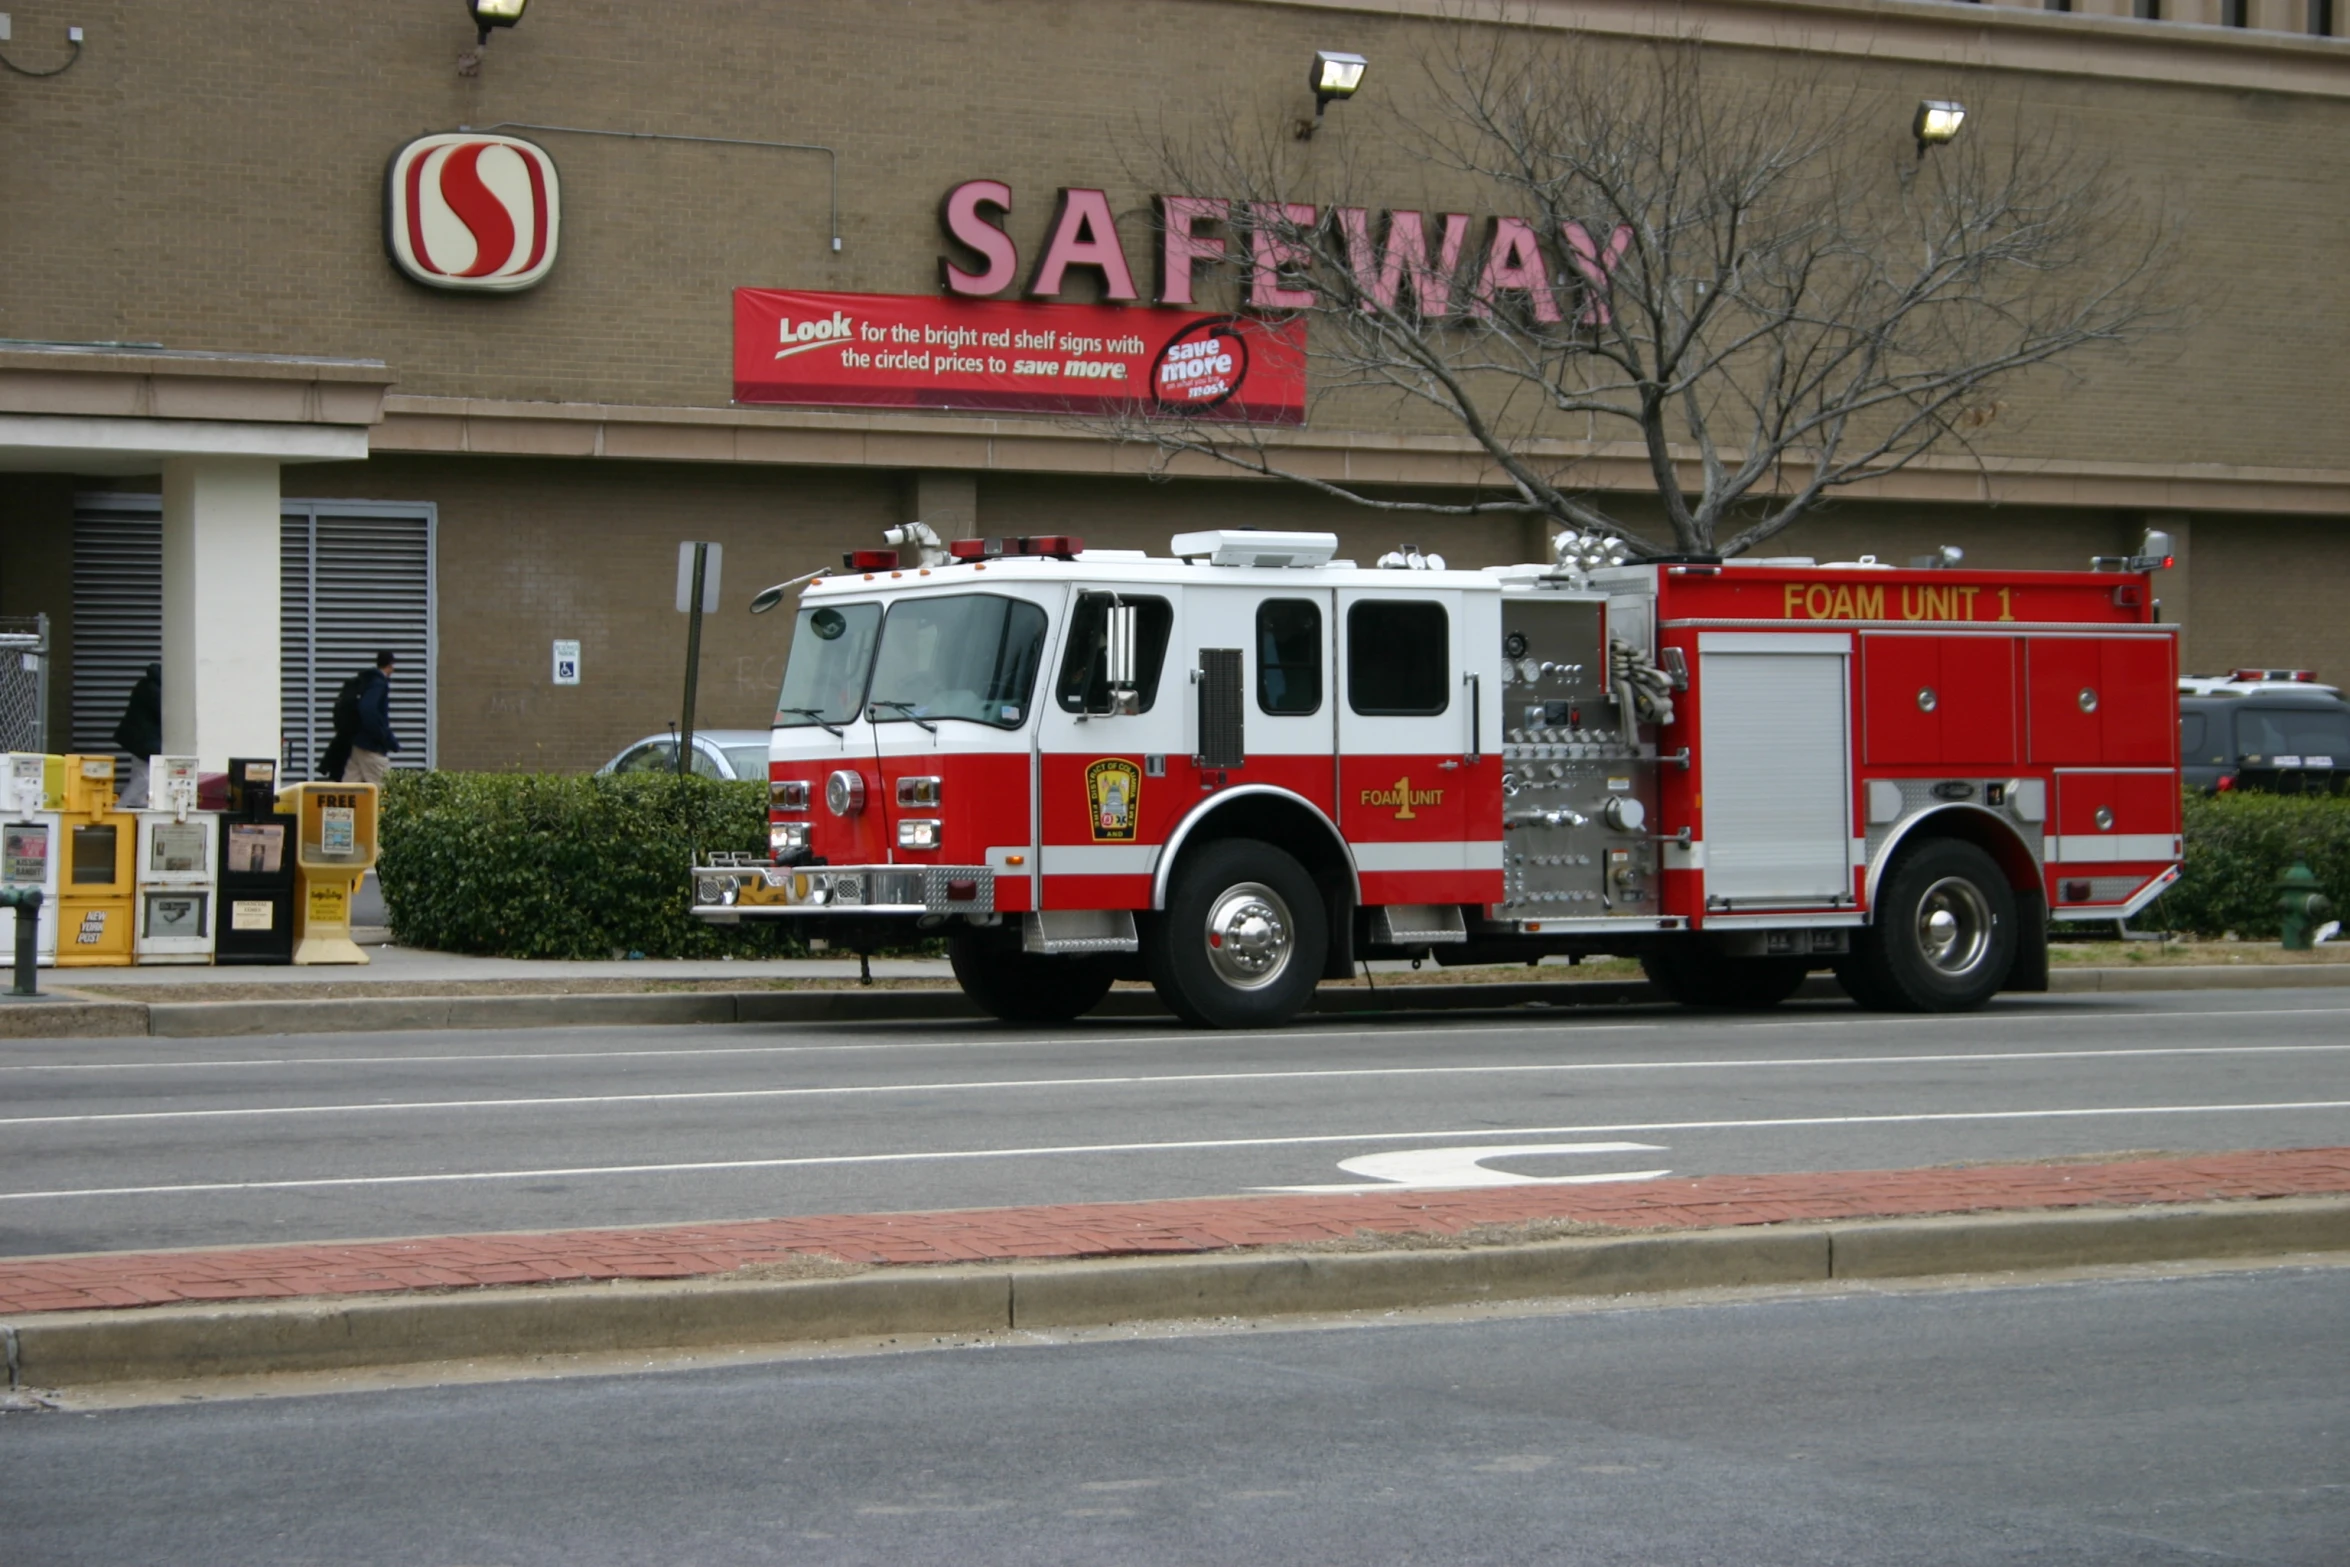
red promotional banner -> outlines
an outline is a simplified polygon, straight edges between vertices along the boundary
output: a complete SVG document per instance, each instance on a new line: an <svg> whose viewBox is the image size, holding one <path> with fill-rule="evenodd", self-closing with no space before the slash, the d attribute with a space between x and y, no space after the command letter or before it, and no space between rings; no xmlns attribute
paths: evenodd
<svg viewBox="0 0 2350 1567"><path fill-rule="evenodd" d="M1125 413L1287 424L1303 423L1306 385L1304 324L1179 310L1040 302L746 289L735 290L735 402L745 404L908 407L1115 415Z"/></svg>

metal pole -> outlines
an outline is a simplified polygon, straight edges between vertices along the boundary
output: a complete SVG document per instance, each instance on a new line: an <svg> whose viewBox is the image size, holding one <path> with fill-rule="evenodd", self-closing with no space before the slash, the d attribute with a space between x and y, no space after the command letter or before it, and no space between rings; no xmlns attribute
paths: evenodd
<svg viewBox="0 0 2350 1567"><path fill-rule="evenodd" d="M0 899L16 909L15 973L11 994L26 997L37 996L37 960L39 915L44 895L40 888L6 889Z"/></svg>
<svg viewBox="0 0 2350 1567"><path fill-rule="evenodd" d="M683 703L682 731L677 758L677 770L680 777L689 776L693 745L699 659L708 546L697 542L694 549L689 616L689 630Z"/></svg>

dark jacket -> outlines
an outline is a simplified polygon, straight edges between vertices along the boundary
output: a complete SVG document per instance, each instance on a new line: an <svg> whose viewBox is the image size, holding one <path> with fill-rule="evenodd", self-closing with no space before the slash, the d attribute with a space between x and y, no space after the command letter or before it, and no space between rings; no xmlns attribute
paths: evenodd
<svg viewBox="0 0 2350 1567"><path fill-rule="evenodd" d="M142 764L163 749L161 692L162 672L160 663L150 663L145 673L132 689L126 707L113 735L114 744Z"/></svg>
<svg viewBox="0 0 2350 1567"><path fill-rule="evenodd" d="M389 679L381 670L372 668L361 672L358 696L358 721L350 739L353 747L387 755L398 752L400 745L392 729L389 713Z"/></svg>

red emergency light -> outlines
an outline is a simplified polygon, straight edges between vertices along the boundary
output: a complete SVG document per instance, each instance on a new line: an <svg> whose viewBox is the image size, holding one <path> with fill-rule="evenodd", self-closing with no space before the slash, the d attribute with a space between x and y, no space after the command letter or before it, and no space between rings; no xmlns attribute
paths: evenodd
<svg viewBox="0 0 2350 1567"><path fill-rule="evenodd" d="M1009 556L1029 556L1072 559L1085 547L1081 538L1065 535L1043 535L959 539L947 544L948 553L956 560L973 561Z"/></svg>
<svg viewBox="0 0 2350 1567"><path fill-rule="evenodd" d="M2237 682L2284 682L2315 683L2317 676L2315 670L2295 669L2240 668L2233 671L2230 678Z"/></svg>
<svg viewBox="0 0 2350 1567"><path fill-rule="evenodd" d="M896 569L899 564L899 553L892 549L865 549L843 552L843 569L848 571L867 572Z"/></svg>

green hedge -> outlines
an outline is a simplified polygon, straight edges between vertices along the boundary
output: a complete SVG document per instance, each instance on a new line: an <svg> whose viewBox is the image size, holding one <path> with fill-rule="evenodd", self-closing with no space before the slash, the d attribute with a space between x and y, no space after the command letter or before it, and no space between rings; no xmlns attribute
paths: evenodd
<svg viewBox="0 0 2350 1567"><path fill-rule="evenodd" d="M761 784L645 775L566 776L395 772L387 784L382 812L379 876L394 939L404 945L449 952L532 958L609 958L616 950L649 958L772 955L785 950L788 932L766 921L711 927L687 916L691 864L701 850L762 850L767 812ZM2182 882L2135 921L2144 928L2273 940L2279 933L2275 882L2297 860L2305 860L2336 904L2350 909L2350 797L2189 794L2185 811L2186 856Z"/></svg>
<svg viewBox="0 0 2350 1567"><path fill-rule="evenodd" d="M2208 796L2190 793L2185 800L2183 880L2134 922L2143 927L2214 936L2231 931L2244 938L2275 939L2281 934L2276 882L2297 860L2306 862L2337 907L2350 907L2350 797L2234 793Z"/></svg>
<svg viewBox="0 0 2350 1567"><path fill-rule="evenodd" d="M387 783L382 808L378 873L393 939L402 945L447 952L527 958L605 959L618 952L656 958L773 954L784 949L785 934L768 921L714 927L689 918L690 868L699 850L763 851L766 834L765 788L759 783L638 775L569 776L395 772Z"/></svg>

